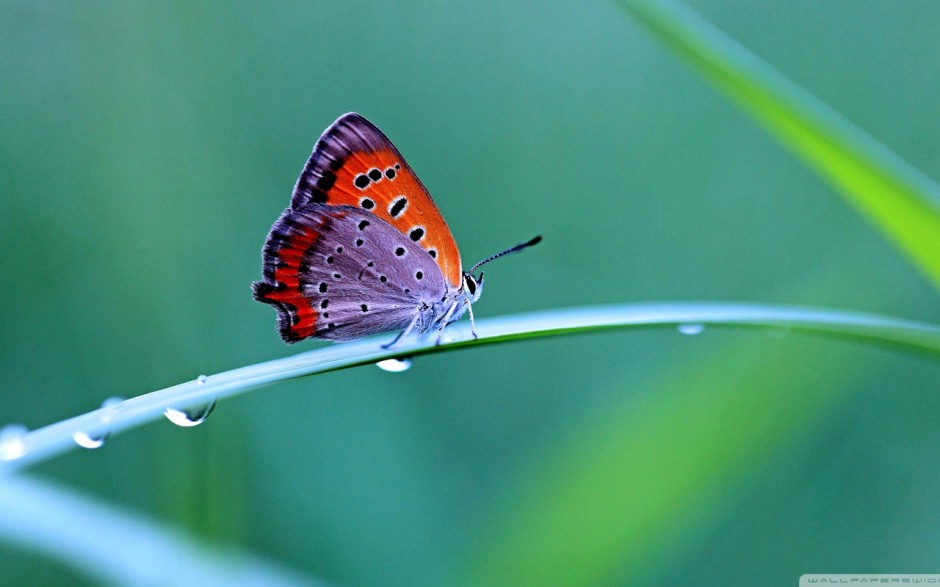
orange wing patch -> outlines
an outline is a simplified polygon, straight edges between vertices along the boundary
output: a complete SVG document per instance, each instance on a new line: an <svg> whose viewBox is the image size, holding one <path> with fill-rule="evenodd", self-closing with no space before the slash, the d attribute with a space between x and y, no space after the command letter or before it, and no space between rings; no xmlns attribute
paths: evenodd
<svg viewBox="0 0 940 587"><path fill-rule="evenodd" d="M433 257L448 282L454 287L461 286L462 270L458 249L452 234L429 193L392 143L378 128L361 116L351 113L340 118L324 132L317 144L295 187L291 207L297 209L311 202L339 205L357 206L372 213L389 223L422 247Z"/></svg>
<svg viewBox="0 0 940 587"><path fill-rule="evenodd" d="M278 325L283 341L293 343L313 335L318 321L318 313L310 304L302 289L301 278L301 269L304 256L312 247L320 235L313 228L296 223L289 218L281 218L272 228L263 251L264 262L263 273L266 281L253 283L253 289L255 300L273 305L278 311Z"/></svg>

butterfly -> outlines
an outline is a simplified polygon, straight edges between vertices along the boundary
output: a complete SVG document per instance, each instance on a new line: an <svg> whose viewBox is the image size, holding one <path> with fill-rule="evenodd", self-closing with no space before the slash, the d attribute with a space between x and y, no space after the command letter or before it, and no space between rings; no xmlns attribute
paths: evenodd
<svg viewBox="0 0 940 587"><path fill-rule="evenodd" d="M279 333L287 344L310 338L345 341L385 332L401 331L386 349L411 333L438 332L438 343L444 328L469 310L472 334L476 337L471 304L478 300L483 290L483 273L477 278L473 274L480 265L539 243L540 236L500 252L463 271L455 239L426 188L389 139L375 125L357 113L349 113L336 120L320 137L296 184L290 205L273 224L263 248L263 280L253 283L254 299L276 307Z"/></svg>

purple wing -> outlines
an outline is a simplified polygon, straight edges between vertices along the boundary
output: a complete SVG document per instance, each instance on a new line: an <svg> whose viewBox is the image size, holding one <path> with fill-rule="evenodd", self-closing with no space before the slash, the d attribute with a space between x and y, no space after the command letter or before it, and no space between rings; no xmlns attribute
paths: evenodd
<svg viewBox="0 0 940 587"><path fill-rule="evenodd" d="M351 206L331 206L310 203L299 209L288 208L273 226L264 249L264 281L255 284L255 298L278 308L281 336L288 343L310 337L344 341L378 333L404 329L424 305L440 301L447 291L441 270L426 250L376 215ZM297 324L296 311L290 311L298 306L314 316L309 330L299 331L291 325ZM285 280L277 279L285 264L293 263L296 268ZM279 295L287 289L294 293L287 308ZM307 238L297 239L298 232L305 234ZM301 246L291 248L296 241Z"/></svg>

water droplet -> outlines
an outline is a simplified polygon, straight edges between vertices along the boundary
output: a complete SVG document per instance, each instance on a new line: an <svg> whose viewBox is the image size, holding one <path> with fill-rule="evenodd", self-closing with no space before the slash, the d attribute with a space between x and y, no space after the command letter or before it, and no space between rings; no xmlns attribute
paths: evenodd
<svg viewBox="0 0 940 587"><path fill-rule="evenodd" d="M702 324L680 324L677 328L678 332L682 334L692 336L700 334L705 330L705 326Z"/></svg>
<svg viewBox="0 0 940 587"><path fill-rule="evenodd" d="M197 385L201 385L205 384L208 378L209 377L203 374L197 377L196 381Z"/></svg>
<svg viewBox="0 0 940 587"><path fill-rule="evenodd" d="M187 408L179 408L169 407L164 410L164 415L173 423L182 427L191 427L199 425L206 420L215 408L218 402L218 397L209 403Z"/></svg>
<svg viewBox="0 0 940 587"><path fill-rule="evenodd" d="M0 461L10 461L18 459L25 455L26 449L23 437L28 432L28 428L21 424L10 424L0 429Z"/></svg>
<svg viewBox="0 0 940 587"><path fill-rule="evenodd" d="M394 373L403 372L407 370L411 367L412 363L411 359L406 358L404 359L388 359L377 362L376 366L383 370Z"/></svg>
<svg viewBox="0 0 940 587"><path fill-rule="evenodd" d="M97 435L92 435L83 431L75 432L72 437L75 443L84 448L89 449L96 449L104 445L108 437L108 433Z"/></svg>
<svg viewBox="0 0 940 587"><path fill-rule="evenodd" d="M117 406L125 400L120 397L114 396L108 398L102 402L101 407L104 411L101 416L102 423L110 423L117 411Z"/></svg>

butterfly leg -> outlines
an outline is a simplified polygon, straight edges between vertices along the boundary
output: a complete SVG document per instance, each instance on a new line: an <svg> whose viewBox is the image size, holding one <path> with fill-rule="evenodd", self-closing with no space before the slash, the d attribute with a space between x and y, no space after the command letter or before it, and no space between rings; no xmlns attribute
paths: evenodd
<svg viewBox="0 0 940 587"><path fill-rule="evenodd" d="M475 329L475 324L474 315L472 309L472 305L468 298L467 302L467 306L471 328L471 332L474 339L478 339L477 333Z"/></svg>
<svg viewBox="0 0 940 587"><path fill-rule="evenodd" d="M390 343L381 345L383 349L389 350L397 346L400 341L409 334L414 328L421 314L416 312L414 317L405 329L400 332Z"/></svg>
<svg viewBox="0 0 940 587"><path fill-rule="evenodd" d="M456 310L459 302L455 301L449 308L442 318L440 322L440 326L438 329L438 334L435 345L440 345L443 335L444 330L449 323L451 317Z"/></svg>

